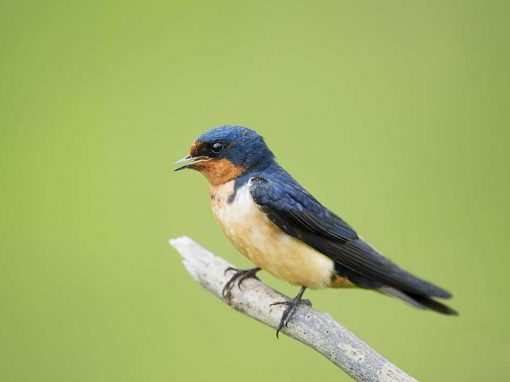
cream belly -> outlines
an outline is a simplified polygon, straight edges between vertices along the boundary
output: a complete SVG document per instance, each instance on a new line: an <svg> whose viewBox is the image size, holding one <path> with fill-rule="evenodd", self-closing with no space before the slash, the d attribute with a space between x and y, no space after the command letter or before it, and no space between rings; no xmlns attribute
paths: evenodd
<svg viewBox="0 0 510 382"><path fill-rule="evenodd" d="M234 192L234 180L211 188L211 202L213 214L229 239L239 251L259 267L276 277L296 285L317 288L329 286L334 275L334 264L332 260L300 241L286 234L270 221L252 200L249 190L250 181L238 189L234 200L228 204L228 199Z"/></svg>

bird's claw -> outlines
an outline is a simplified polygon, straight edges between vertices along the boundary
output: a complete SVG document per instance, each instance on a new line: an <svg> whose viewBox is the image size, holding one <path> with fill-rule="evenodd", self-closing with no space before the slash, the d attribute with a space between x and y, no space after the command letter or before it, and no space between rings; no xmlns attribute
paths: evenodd
<svg viewBox="0 0 510 382"><path fill-rule="evenodd" d="M270 306L279 305L291 305L293 300L286 300L288 301L283 301L277 302L270 304ZM307 299L302 299L299 304L303 304L311 307L312 305L311 301Z"/></svg>
<svg viewBox="0 0 510 382"><path fill-rule="evenodd" d="M276 332L276 337L278 338L280 332L284 327L288 327L288 325L297 310L298 306L303 304L308 306L312 305L310 300L304 299L301 298L306 288L303 287L300 291L297 296L290 300L272 303L270 306L281 305L288 305L284 311Z"/></svg>
<svg viewBox="0 0 510 382"><path fill-rule="evenodd" d="M224 272L224 275L228 275L226 274L231 271L237 272L239 270L233 267L227 267Z"/></svg>
<svg viewBox="0 0 510 382"><path fill-rule="evenodd" d="M258 279L255 274L261 269L257 267L245 270L233 268L234 267L229 267L224 271L225 276L229 271L234 271L234 274L225 285L222 291L223 298L227 298L230 297L231 293L236 281L238 282L238 286L241 290L241 285L246 279L250 278L254 278Z"/></svg>

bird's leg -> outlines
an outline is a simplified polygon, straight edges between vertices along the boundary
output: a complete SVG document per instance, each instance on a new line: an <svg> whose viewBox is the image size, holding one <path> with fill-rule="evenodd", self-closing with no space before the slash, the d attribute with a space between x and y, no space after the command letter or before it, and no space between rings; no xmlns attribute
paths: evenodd
<svg viewBox="0 0 510 382"><path fill-rule="evenodd" d="M287 327L289 323L296 311L299 305L303 304L311 306L311 302L306 299L301 299L306 289L307 288L303 286L298 293L292 300L273 303L269 306L278 305L287 305L287 307L283 313L281 320L278 326L276 334L277 338L279 333L284 326Z"/></svg>
<svg viewBox="0 0 510 382"><path fill-rule="evenodd" d="M241 284L248 278L254 278L258 279L256 273L262 269L257 267L245 270L241 269L237 269L232 267L228 267L225 271L225 276L229 272L233 270L234 274L225 285L222 292L222 296L227 299L231 295L231 291L234 287L236 280L238 283L238 287L241 288Z"/></svg>

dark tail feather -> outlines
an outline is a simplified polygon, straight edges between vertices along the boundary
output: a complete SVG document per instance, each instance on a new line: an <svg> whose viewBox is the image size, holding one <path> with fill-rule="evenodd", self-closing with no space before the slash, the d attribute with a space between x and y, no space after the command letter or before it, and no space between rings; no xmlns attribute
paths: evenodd
<svg viewBox="0 0 510 382"><path fill-rule="evenodd" d="M458 312L451 308L431 298L430 297L402 291L389 287L383 287L379 289L382 293L396 297L418 308L432 310L439 313L447 315L458 315Z"/></svg>

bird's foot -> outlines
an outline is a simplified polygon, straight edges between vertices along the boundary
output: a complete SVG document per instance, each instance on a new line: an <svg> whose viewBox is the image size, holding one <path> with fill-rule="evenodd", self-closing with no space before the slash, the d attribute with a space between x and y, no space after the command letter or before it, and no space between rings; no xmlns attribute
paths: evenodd
<svg viewBox="0 0 510 382"><path fill-rule="evenodd" d="M288 327L288 324L292 318L296 311L298 307L302 304L310 306L312 305L310 301L306 299L302 299L302 296L306 289L306 287L302 287L298 294L291 300L273 303L269 306L280 305L287 305L287 307L284 311L276 332L277 339L279 334L279 333L283 327Z"/></svg>
<svg viewBox="0 0 510 382"><path fill-rule="evenodd" d="M241 290L241 286L244 281L249 278L254 278L258 280L256 273L262 269L257 267L245 270L241 269L237 269L232 267L228 267L225 271L225 275L230 271L234 272L234 274L225 285L223 289L222 294L223 298L227 298L230 297L231 293L236 281L237 281L239 287Z"/></svg>

